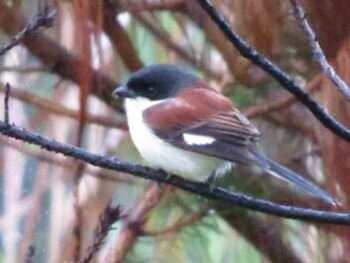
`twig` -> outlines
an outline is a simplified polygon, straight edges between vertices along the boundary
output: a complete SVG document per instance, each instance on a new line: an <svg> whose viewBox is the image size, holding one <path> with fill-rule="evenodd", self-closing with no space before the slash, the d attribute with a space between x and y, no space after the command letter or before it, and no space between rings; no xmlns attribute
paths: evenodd
<svg viewBox="0 0 350 263"><path fill-rule="evenodd" d="M119 206L115 207L114 208L111 204L106 207L106 208L100 216L98 225L94 233L93 242L87 249L87 250L86 254L84 258L81 262L83 263L87 263L91 262L94 256L100 249L108 233L112 228L112 225L121 218L121 211Z"/></svg>
<svg viewBox="0 0 350 263"><path fill-rule="evenodd" d="M56 11L51 9L47 7L46 7L38 13L32 20L28 22L24 28L17 34L13 37L12 37L10 42L0 49L0 56L4 55L4 54L15 46L21 43L24 38L29 34L32 32L42 28L48 28L52 26L53 25L54 17L56 13Z"/></svg>
<svg viewBox="0 0 350 263"><path fill-rule="evenodd" d="M230 42L233 44L243 57L247 58L278 81L282 87L291 93L312 112L315 117L327 128L339 137L349 142L350 142L350 130L345 127L331 116L327 113L326 109L322 107L313 99L310 96L304 89L297 84L293 78L288 75L280 68L265 57L260 54L251 46L236 34L231 27L217 11L210 0L198 0L202 7L222 31Z"/></svg>
<svg viewBox="0 0 350 263"><path fill-rule="evenodd" d="M301 220L318 223L323 223L345 225L350 225L350 213L340 213L302 208L276 204L272 202L254 198L243 194L234 193L219 187L212 187L205 183L199 182L194 182L175 175L171 175L161 170L157 170L142 166L133 164L119 160L114 157L109 157L91 153L77 147L57 142L43 137L35 133L29 132L14 125L5 123L0 120L0 133L7 136L32 144L37 145L44 149L80 160L95 166L108 169L132 174L141 178L168 184L192 193L211 199L219 200L230 204L248 209L282 217Z"/></svg>
<svg viewBox="0 0 350 263"><path fill-rule="evenodd" d="M298 0L290 0L293 9L293 13L295 17L298 21L300 26L305 33L311 47L312 52L315 60L317 61L321 68L323 72L331 81L341 94L350 102L350 90L346 83L344 82L329 63L326 58L324 53L319 43L318 43L316 35L313 30L306 17L306 13L300 5Z"/></svg>

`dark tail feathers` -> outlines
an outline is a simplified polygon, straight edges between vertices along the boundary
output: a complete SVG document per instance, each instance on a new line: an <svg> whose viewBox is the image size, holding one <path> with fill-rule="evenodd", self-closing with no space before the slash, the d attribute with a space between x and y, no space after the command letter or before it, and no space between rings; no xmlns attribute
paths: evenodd
<svg viewBox="0 0 350 263"><path fill-rule="evenodd" d="M312 195L320 198L327 203L328 203L332 205L337 205L339 204L330 194L323 190L322 189L311 182L305 179L296 173L277 163L275 161L271 160L264 156L260 156L268 165L270 169L268 170L271 174L293 183L300 187L302 189L306 192Z"/></svg>

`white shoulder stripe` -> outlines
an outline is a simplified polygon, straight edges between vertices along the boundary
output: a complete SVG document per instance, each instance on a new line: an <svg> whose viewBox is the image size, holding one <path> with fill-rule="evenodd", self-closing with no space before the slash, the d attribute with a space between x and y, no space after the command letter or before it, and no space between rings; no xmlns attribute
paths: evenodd
<svg viewBox="0 0 350 263"><path fill-rule="evenodd" d="M191 145L205 145L212 144L214 141L215 143L215 138L208 136L197 135L186 133L184 133L183 136L184 141L188 144Z"/></svg>

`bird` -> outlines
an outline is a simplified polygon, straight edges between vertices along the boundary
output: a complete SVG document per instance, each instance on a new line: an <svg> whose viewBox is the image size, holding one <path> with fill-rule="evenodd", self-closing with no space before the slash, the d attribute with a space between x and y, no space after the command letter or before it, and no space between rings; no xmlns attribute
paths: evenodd
<svg viewBox="0 0 350 263"><path fill-rule="evenodd" d="M131 73L125 84L115 89L112 95L124 99L124 104L130 136L141 156L149 166L195 181L210 181L226 173L236 164L257 167L268 173L295 185L310 195L318 198L333 206L336 202L330 194L305 178L264 155L259 146L260 134L256 127L237 109L233 105L229 99L213 88L204 80L191 73L182 67L171 64L153 64Z"/></svg>

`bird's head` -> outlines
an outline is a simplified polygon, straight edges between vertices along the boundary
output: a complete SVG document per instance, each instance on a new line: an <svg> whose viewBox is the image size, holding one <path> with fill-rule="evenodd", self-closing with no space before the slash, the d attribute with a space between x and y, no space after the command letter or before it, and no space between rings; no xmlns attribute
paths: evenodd
<svg viewBox="0 0 350 263"><path fill-rule="evenodd" d="M163 100L175 96L181 92L191 88L199 79L195 76L189 73L177 66L166 64L161 64L155 65L148 66L132 74L124 85L116 89L113 94L119 97L126 98L145 98L154 101Z"/></svg>

